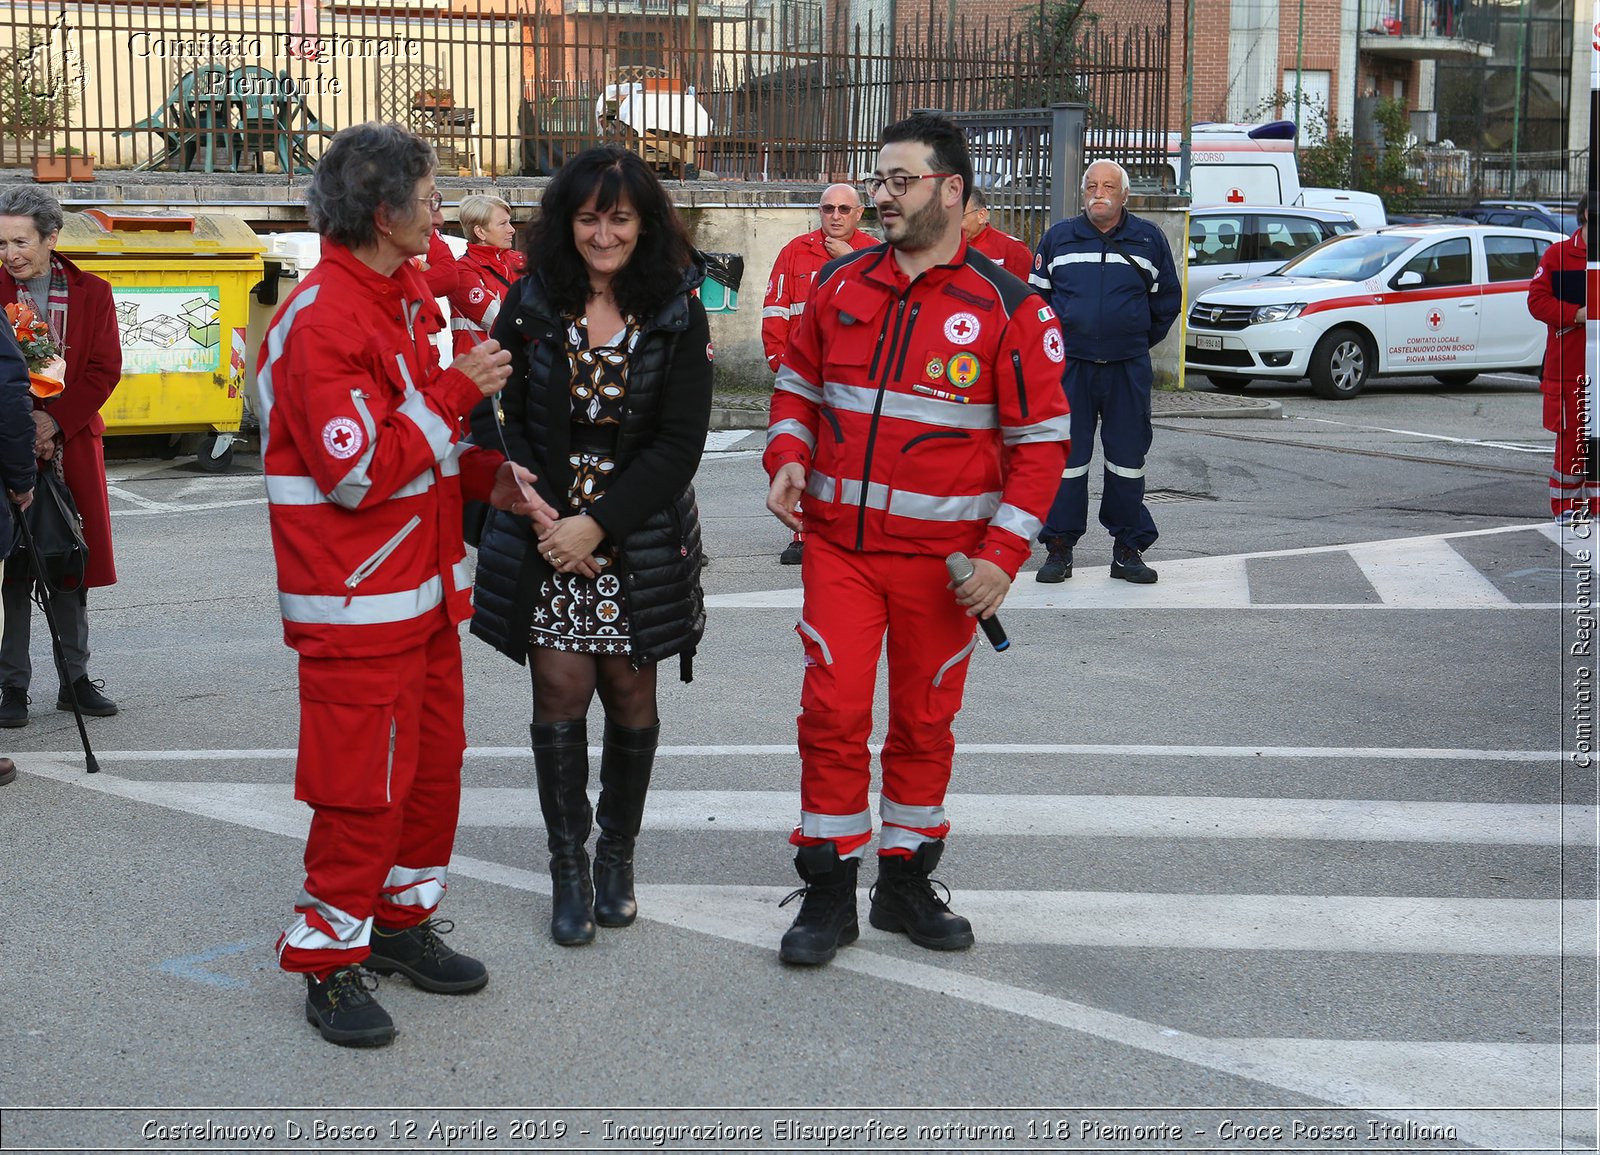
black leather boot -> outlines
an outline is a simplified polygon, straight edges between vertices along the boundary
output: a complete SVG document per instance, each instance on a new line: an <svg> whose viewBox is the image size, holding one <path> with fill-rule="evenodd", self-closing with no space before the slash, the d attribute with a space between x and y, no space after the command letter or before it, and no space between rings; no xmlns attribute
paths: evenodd
<svg viewBox="0 0 1600 1155"><path fill-rule="evenodd" d="M593 915L594 900L586 844L592 826L592 811L587 795L588 764L586 722L582 720L531 724L530 731L541 807L548 834L553 891L551 935L560 945L582 945L592 942L596 933Z"/></svg>
<svg viewBox="0 0 1600 1155"><path fill-rule="evenodd" d="M968 920L951 912L946 902L940 899L933 889L937 884L949 898L949 890L929 877L942 855L944 842L936 840L922 843L912 856L879 856L879 878L870 895L869 923L875 928L892 932L903 932L916 944L933 950L958 950L970 948L974 943L974 936Z"/></svg>
<svg viewBox="0 0 1600 1155"><path fill-rule="evenodd" d="M799 848L795 861L797 871L807 885L786 897L780 905L786 905L796 897L802 897L801 907L793 924L780 941L780 960L786 963L800 965L820 965L832 960L839 947L855 942L859 937L856 898L859 858L838 858L835 842Z"/></svg>
<svg viewBox="0 0 1600 1155"><path fill-rule="evenodd" d="M595 817L600 830L594 857L594 919L601 927L626 927L636 919L637 909L634 891L634 846L639 831L659 737L659 724L637 729L606 723L600 770L601 790Z"/></svg>

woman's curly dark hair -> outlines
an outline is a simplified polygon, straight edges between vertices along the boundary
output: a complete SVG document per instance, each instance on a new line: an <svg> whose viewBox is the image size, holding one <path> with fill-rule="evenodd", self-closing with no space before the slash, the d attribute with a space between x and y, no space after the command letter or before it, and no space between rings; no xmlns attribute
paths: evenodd
<svg viewBox="0 0 1600 1155"><path fill-rule="evenodd" d="M607 211L625 200L639 217L640 233L629 263L610 284L613 296L622 314L642 318L653 316L681 289L684 270L692 264L694 248L662 183L637 155L615 145L587 149L559 168L543 195L539 215L529 229L526 250L530 269L538 271L551 304L565 314L576 315L583 311L590 287L588 268L573 241L573 218L593 196L596 210Z"/></svg>

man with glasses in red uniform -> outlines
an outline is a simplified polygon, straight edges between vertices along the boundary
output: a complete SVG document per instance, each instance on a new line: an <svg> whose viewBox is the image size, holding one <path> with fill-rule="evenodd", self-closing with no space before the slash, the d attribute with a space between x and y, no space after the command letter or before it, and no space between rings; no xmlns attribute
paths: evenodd
<svg viewBox="0 0 1600 1155"><path fill-rule="evenodd" d="M769 368L777 372L781 355L787 346L791 330L803 312L817 274L828 261L877 243L858 228L864 209L857 190L850 184L834 184L825 188L819 206L821 227L792 239L780 252L769 278L763 306L762 340ZM780 564L798 566L803 558L804 532L795 527L793 538L780 555Z"/></svg>
<svg viewBox="0 0 1600 1155"><path fill-rule="evenodd" d="M858 937L856 883L860 859L873 836L868 748L879 653L888 644L889 721L883 748L877 883L872 892L869 922L932 950L963 950L975 942L971 926L936 895L931 878L950 828L943 805L954 753L953 720L960 707L978 618L993 616L1026 558L1064 467L1069 420L1058 377L1065 354L1058 324L1047 302L965 242L960 222L973 171L962 131L949 119L924 114L884 129L874 175L867 181L887 242L825 265L782 359L772 405L764 464L771 479L767 507L791 528L803 493L808 537L802 568L804 675L798 733L801 768L801 820L791 835L805 900L779 951L786 964L821 965ZM953 585L945 561L954 552L970 557L969 577Z"/></svg>

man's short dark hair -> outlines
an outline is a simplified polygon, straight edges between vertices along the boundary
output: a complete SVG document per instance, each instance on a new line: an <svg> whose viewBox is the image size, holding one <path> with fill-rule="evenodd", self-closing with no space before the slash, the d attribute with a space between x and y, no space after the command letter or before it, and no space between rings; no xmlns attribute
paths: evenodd
<svg viewBox="0 0 1600 1155"><path fill-rule="evenodd" d="M880 132L879 146L915 141L926 146L931 150L931 163L935 171L955 174L962 179L963 201L974 187L972 166L964 133L954 122L942 115L919 114L887 126Z"/></svg>

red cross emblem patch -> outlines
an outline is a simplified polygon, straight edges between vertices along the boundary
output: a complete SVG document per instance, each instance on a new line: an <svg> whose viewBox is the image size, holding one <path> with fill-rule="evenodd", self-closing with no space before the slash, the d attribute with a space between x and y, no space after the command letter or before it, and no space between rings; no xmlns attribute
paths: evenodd
<svg viewBox="0 0 1600 1155"><path fill-rule="evenodd" d="M338 460L343 460L354 456L360 452L364 443L364 433L360 425L350 418L341 416L332 419L326 424L322 432L322 438L325 449L329 455Z"/></svg>
<svg viewBox="0 0 1600 1155"><path fill-rule="evenodd" d="M974 314L967 312L960 312L952 315L945 321L943 329L946 339L957 345L968 345L977 340L980 330L980 323Z"/></svg>
<svg viewBox="0 0 1600 1155"><path fill-rule="evenodd" d="M1437 309L1431 309L1425 318L1427 326L1431 330L1438 330L1442 325L1444 318L1441 312Z"/></svg>

